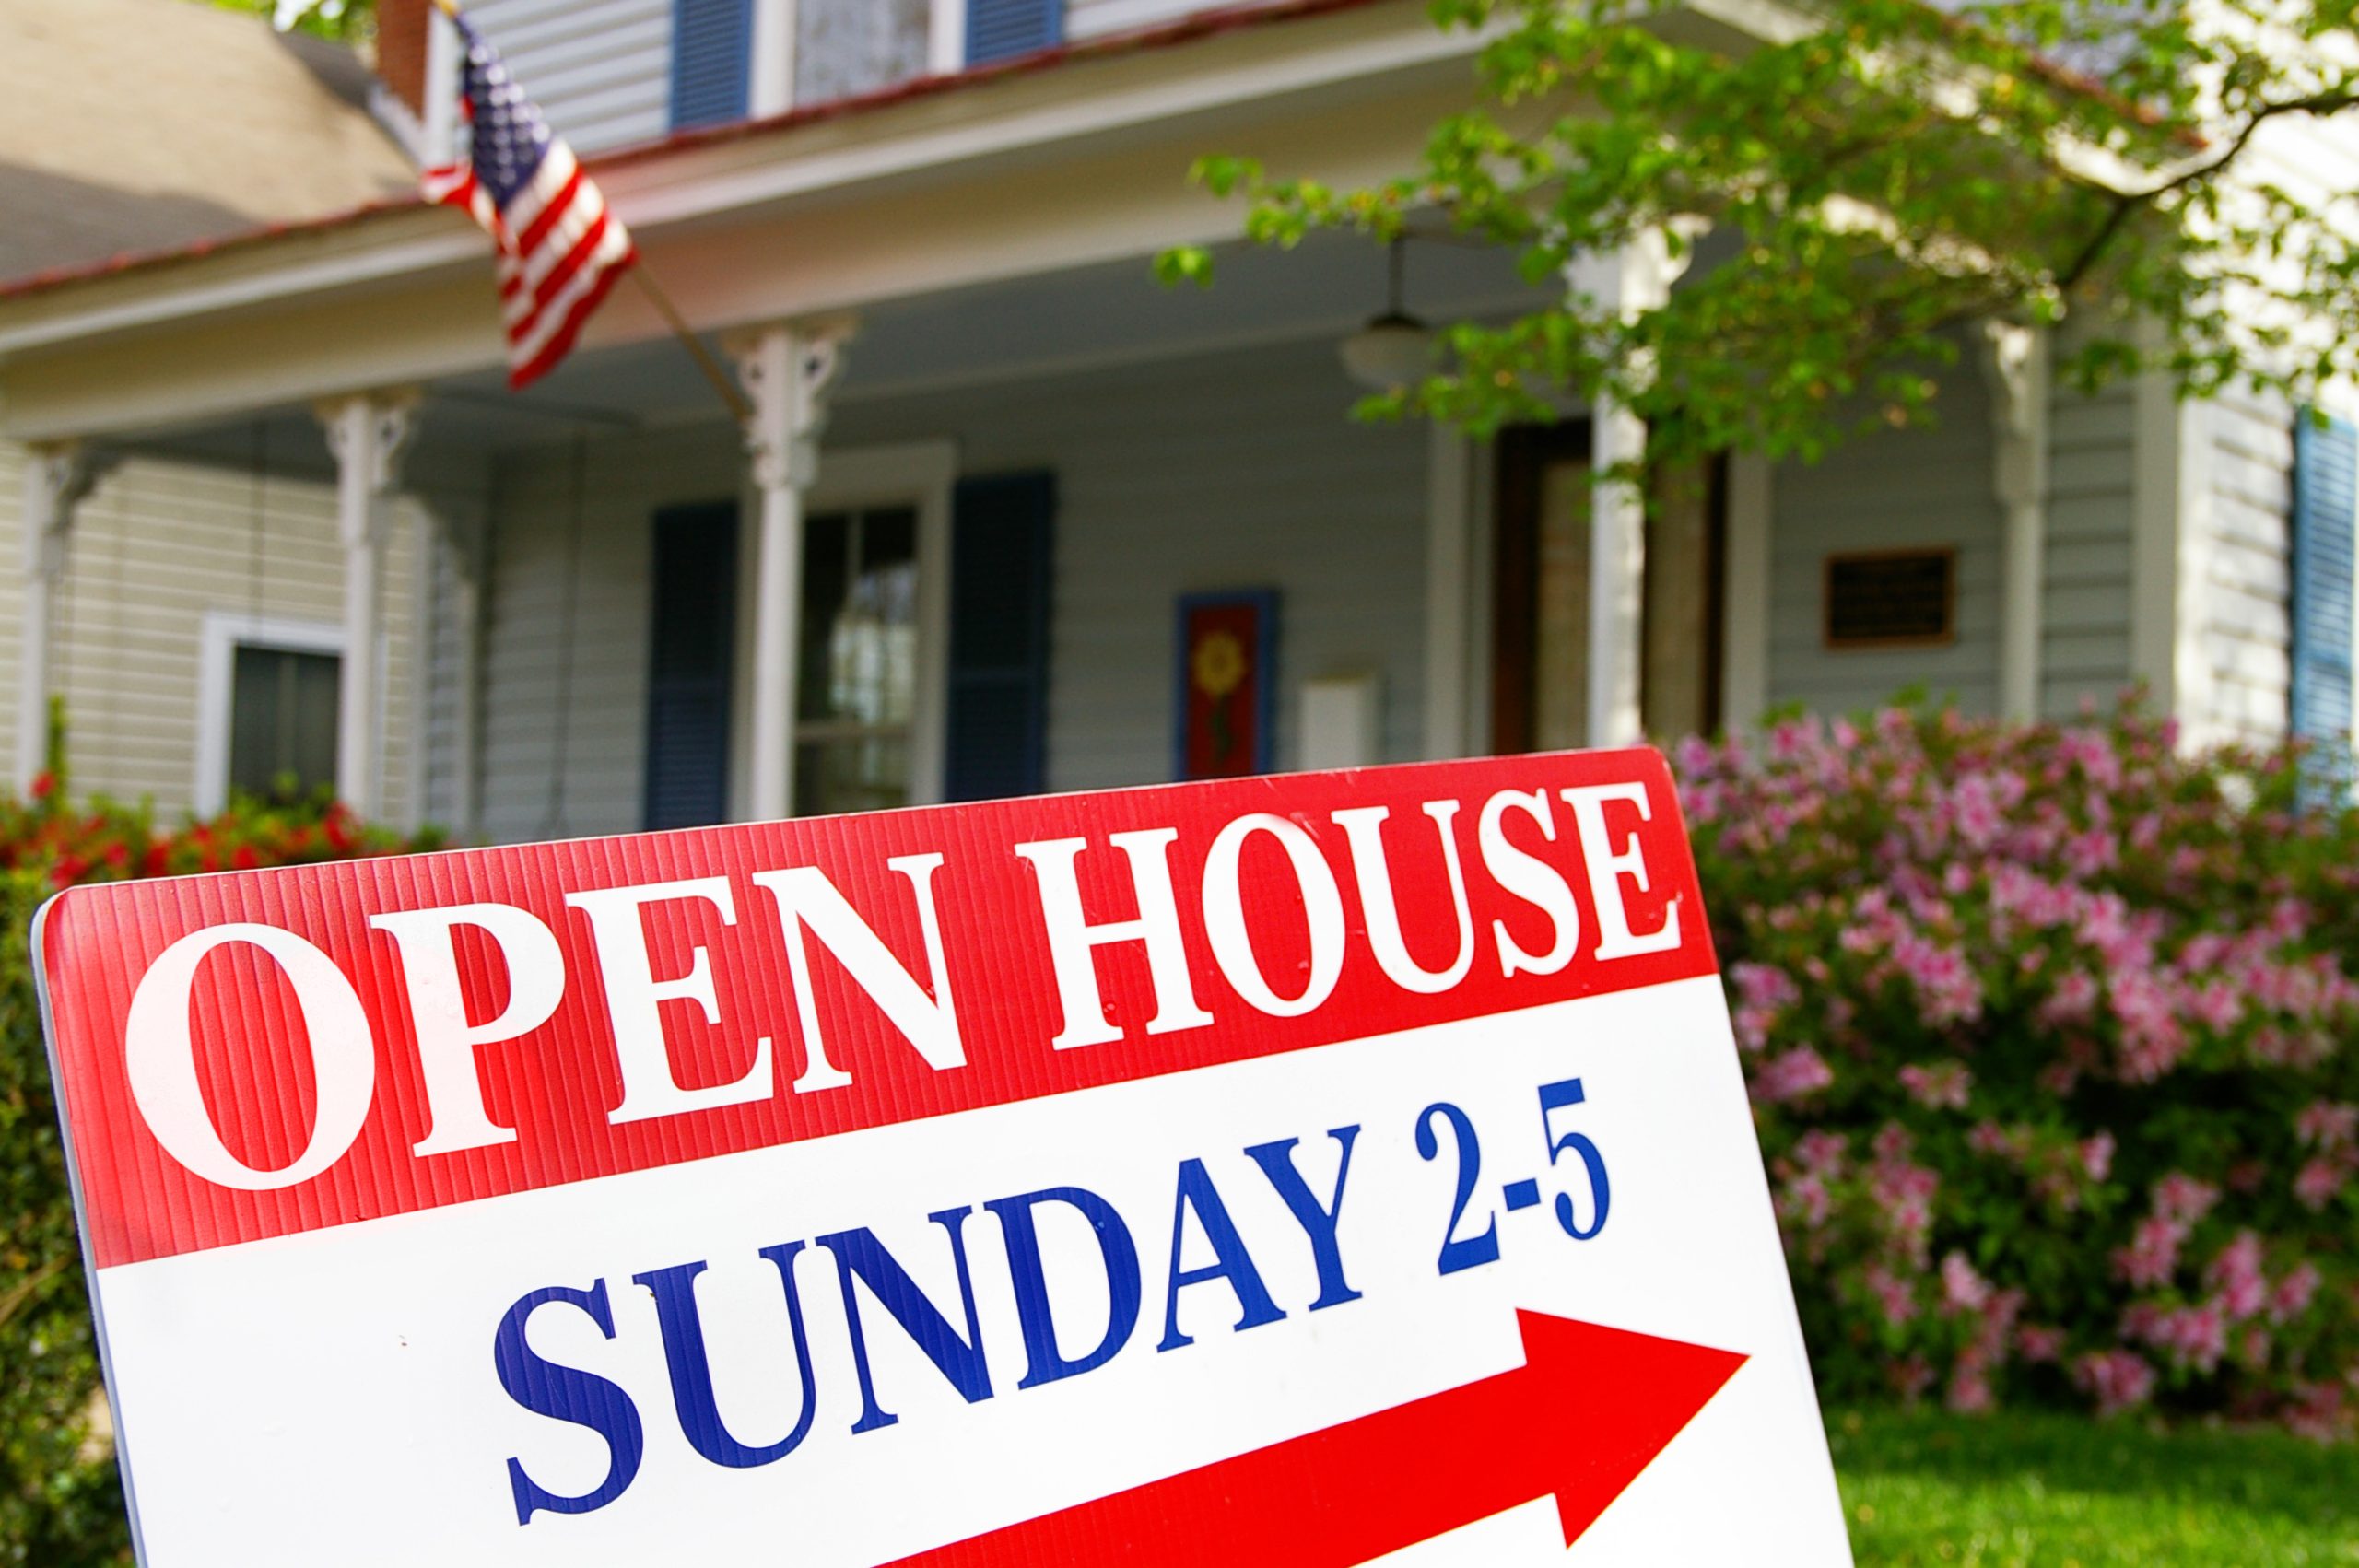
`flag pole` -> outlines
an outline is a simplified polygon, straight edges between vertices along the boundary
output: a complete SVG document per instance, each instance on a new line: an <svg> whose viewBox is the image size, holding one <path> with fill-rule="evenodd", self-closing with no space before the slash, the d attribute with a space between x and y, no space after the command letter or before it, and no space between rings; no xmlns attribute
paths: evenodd
<svg viewBox="0 0 2359 1568"><path fill-rule="evenodd" d="M634 256L628 267L639 286L676 339L682 344L733 416L742 424L752 416L753 407L698 335L694 332L669 296L653 276L642 256ZM437 9L454 23L462 19L458 0L432 0Z"/></svg>

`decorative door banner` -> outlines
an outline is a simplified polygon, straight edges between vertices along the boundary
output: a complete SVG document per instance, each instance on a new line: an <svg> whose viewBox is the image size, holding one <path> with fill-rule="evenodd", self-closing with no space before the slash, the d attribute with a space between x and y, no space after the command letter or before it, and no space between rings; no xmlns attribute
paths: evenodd
<svg viewBox="0 0 2359 1568"><path fill-rule="evenodd" d="M1264 590L1183 596L1180 603L1177 775L1183 781L1240 777L1271 771L1276 592Z"/></svg>

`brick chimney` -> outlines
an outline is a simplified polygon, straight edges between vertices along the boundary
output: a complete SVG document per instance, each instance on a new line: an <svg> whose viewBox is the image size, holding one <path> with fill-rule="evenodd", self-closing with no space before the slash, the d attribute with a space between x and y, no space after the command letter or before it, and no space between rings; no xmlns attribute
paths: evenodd
<svg viewBox="0 0 2359 1568"><path fill-rule="evenodd" d="M423 117L432 0L378 0L376 10L377 72L390 91L416 116Z"/></svg>

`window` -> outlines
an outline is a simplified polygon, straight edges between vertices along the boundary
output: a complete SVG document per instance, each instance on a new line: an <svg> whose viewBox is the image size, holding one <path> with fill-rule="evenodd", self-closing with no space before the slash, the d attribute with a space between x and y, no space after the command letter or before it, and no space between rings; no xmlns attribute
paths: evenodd
<svg viewBox="0 0 2359 1568"><path fill-rule="evenodd" d="M233 651L228 781L231 791L261 797L301 797L335 783L340 658L335 654L241 643Z"/></svg>
<svg viewBox="0 0 2359 1568"><path fill-rule="evenodd" d="M343 632L335 624L217 613L205 615L200 637L197 700L197 757L191 802L200 814L219 812L233 791L266 796L311 790L336 783Z"/></svg>
<svg viewBox="0 0 2359 1568"><path fill-rule="evenodd" d="M794 775L797 815L892 808L911 801L911 746L919 673L918 510L910 505L822 513L808 519L804 568Z"/></svg>

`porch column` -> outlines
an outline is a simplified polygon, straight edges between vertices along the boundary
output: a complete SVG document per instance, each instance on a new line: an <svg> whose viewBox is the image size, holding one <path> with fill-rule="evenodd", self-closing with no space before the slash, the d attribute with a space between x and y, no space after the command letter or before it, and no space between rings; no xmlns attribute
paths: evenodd
<svg viewBox="0 0 2359 1568"><path fill-rule="evenodd" d="M1998 673L2000 714L2008 720L2031 720L2039 717L2049 440L2048 343L2044 330L1998 320L1984 322L1981 359L1989 388L1994 434L1993 481L2002 512L2001 616Z"/></svg>
<svg viewBox="0 0 2359 1568"><path fill-rule="evenodd" d="M1591 467L1596 478L1591 509L1588 696L1589 743L1600 747L1628 745L1643 738L1642 665L1647 497L1641 476L1646 454L1645 421L1616 400L1602 395L1593 404ZM1692 254L1691 244L1674 244L1671 229L1648 229L1624 248L1614 269L1618 307L1626 317L1661 307ZM1692 242L1693 231L1683 224L1680 235Z"/></svg>
<svg viewBox="0 0 2359 1568"><path fill-rule="evenodd" d="M381 808L382 678L380 661L381 625L380 583L390 500L395 487L399 457L413 430L414 392L378 392L353 396L323 404L316 410L338 469L337 497L339 532L345 552L344 647L339 665L336 787L339 797L364 819L374 819Z"/></svg>
<svg viewBox="0 0 2359 1568"><path fill-rule="evenodd" d="M819 439L827 415L826 392L840 367L852 323L846 320L803 325L773 324L732 346L751 409L745 424L745 439L759 501L756 553L756 602L747 809L752 820L779 820L792 814L793 796L793 726L797 691L798 638L804 537L802 497L816 476Z"/></svg>
<svg viewBox="0 0 2359 1568"><path fill-rule="evenodd" d="M47 767L51 698L51 626L55 592L64 567L67 537L77 506L110 463L76 442L44 443L31 448L24 474L22 611L16 783L28 795L33 780Z"/></svg>

